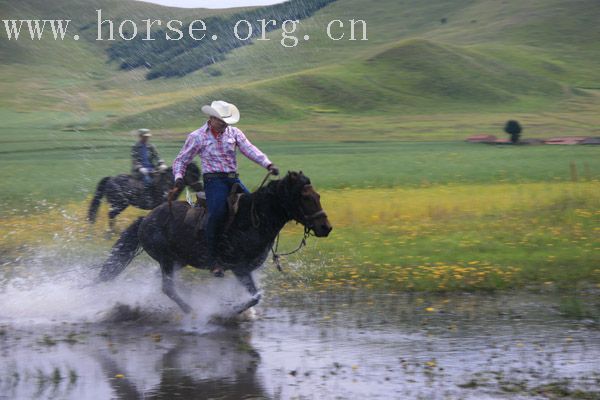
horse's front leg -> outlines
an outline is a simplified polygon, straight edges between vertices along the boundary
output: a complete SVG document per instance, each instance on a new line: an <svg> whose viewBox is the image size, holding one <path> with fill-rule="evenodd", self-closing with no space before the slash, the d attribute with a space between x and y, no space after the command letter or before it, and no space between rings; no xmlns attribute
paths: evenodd
<svg viewBox="0 0 600 400"><path fill-rule="evenodd" d="M109 229L107 233L108 238L109 237L117 233L116 226L115 221L116 223L116 217L127 208L127 204L123 205L124 204L118 204L116 205L111 205L108 215Z"/></svg>
<svg viewBox="0 0 600 400"><path fill-rule="evenodd" d="M162 260L160 263L162 274L162 291L180 307L185 314L189 313L193 310L188 304L181 299L175 290L173 278L174 274L174 262L170 260Z"/></svg>
<svg viewBox="0 0 600 400"><path fill-rule="evenodd" d="M240 282L248 291L252 296L251 300L236 307L234 307L234 311L239 314L256 305L260 300L262 296L259 292L257 288L254 280L250 272L244 272L234 271L235 275Z"/></svg>

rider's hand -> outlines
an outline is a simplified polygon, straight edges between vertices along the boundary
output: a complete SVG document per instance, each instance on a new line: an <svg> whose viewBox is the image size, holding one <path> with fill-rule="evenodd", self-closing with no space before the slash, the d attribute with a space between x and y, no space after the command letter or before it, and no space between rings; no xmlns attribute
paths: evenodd
<svg viewBox="0 0 600 400"><path fill-rule="evenodd" d="M175 181L175 188L177 188L180 192L185 187L185 183L183 179L184 178L177 178Z"/></svg>
<svg viewBox="0 0 600 400"><path fill-rule="evenodd" d="M143 168L139 168L139 172L143 174L144 175L148 175L150 171L149 170L148 168L142 167Z"/></svg>
<svg viewBox="0 0 600 400"><path fill-rule="evenodd" d="M270 164L267 169L271 172L272 175L277 176L279 175L279 168L277 167L273 164Z"/></svg>
<svg viewBox="0 0 600 400"><path fill-rule="evenodd" d="M167 165L163 163L158 166L158 170L161 172L163 172L167 170L168 169Z"/></svg>

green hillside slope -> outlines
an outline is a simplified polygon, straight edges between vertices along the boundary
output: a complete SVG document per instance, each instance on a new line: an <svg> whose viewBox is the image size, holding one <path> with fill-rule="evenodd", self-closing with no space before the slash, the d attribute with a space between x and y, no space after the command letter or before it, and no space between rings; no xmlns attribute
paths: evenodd
<svg viewBox="0 0 600 400"><path fill-rule="evenodd" d="M157 127L183 126L187 122L191 125L198 119L196 110L212 98L227 98L241 106L249 122L257 122L263 119L289 119L302 118L314 113L334 113L351 114L359 112L376 115L396 112L409 113L462 111L468 109L472 111L491 111L526 110L544 106L563 97L564 93L561 85L553 80L535 75L475 51L419 39L400 41L387 49L368 58L337 66L329 66L234 88L212 91L191 100L186 100L164 107L122 119L119 126L123 128L132 128L145 122Z"/></svg>
<svg viewBox="0 0 600 400"><path fill-rule="evenodd" d="M435 0L379 0L366 6L363 0L337 0L303 21L295 36L309 35L311 39L290 50L280 46L281 30L271 31L267 37L271 39L233 50L224 60L183 77L147 81L145 67L126 72L118 71L118 65L107 63L106 43L89 40L39 43L21 40L17 45L0 39L0 105L5 113L39 111L61 112L51 124L57 127L76 124L90 128L128 129L141 125L184 131L197 124L200 105L214 98L222 98L239 104L246 122L275 124L318 117L333 126L345 115L363 114L384 116L389 119L396 115L449 113L553 112L570 104L573 109L583 109L597 101L593 90L599 88L600 34L594 16L600 14L600 4L595 0L534 0L528 1L460 0L449 2ZM95 20L95 7L102 7L111 18L198 18L216 13L233 13L241 10L208 11L171 9L133 1L99 0L84 3L68 0L47 3L40 0L0 4L1 14L23 18L37 16L48 18L69 11L79 22L78 33L96 29L85 25ZM325 35L325 26L332 20L364 19L367 23L368 41L332 41Z"/></svg>
<svg viewBox="0 0 600 400"><path fill-rule="evenodd" d="M248 10L226 16L216 16L205 18L203 22L208 32L205 40L197 39L203 32L193 37L189 34L192 24L188 24L181 27L179 40L172 40L174 32L167 27L156 29L151 36L152 40L139 36L132 39L114 42L108 47L107 52L111 60L119 62L121 69L132 69L144 66L149 69L146 75L146 79L152 79L184 76L194 71L223 60L231 50L251 44L262 37L264 33L275 29L283 24L281 21L296 20L300 22L335 0L290 0L286 2L258 8L252 11ZM253 38L250 40L243 40L239 38Z"/></svg>
<svg viewBox="0 0 600 400"><path fill-rule="evenodd" d="M361 1L341 0L326 7L304 23L297 36L310 34L311 40L291 50L265 42L234 51L226 60L211 67L220 74L215 77L202 71L184 79L188 84L199 86L197 91L178 99L170 93L173 102L120 120L116 127L129 128L144 122L161 127L182 127L193 126L200 105L212 98L225 98L243 105L248 122L301 119L313 114L366 112L383 114L391 111L405 113L456 112L527 112L555 109L557 105L574 97L585 102L584 93L576 88L592 89L600 79L596 66L600 60L600 51L591 45L600 35L588 13L598 10L598 2L584 0L571 3L549 0L528 2L476 0L450 2L428 1L379 1L366 8ZM363 18L368 22L369 41L333 42L325 37L323 27L332 19L345 20ZM276 43L281 32L272 32L269 37ZM247 76L254 76L249 84Z"/></svg>
<svg viewBox="0 0 600 400"><path fill-rule="evenodd" d="M246 8L222 10L197 9L191 10L159 6L154 4L130 0L56 0L52 1L35 0L13 2L0 1L0 15L2 20L45 19L71 19L65 40L54 40L48 25L42 40L31 40L25 24L18 40L9 40L3 22L0 26L0 107L20 112L39 111L53 111L76 112L80 117L85 113L98 111L92 100L102 96L106 89L123 88L128 92L133 89L131 85L125 88L124 82L135 82L137 73L132 74L120 73L116 65L108 64L106 52L108 41L96 41L97 9L102 10L102 19L113 19L115 25L125 19L135 20L142 26L141 19L148 18L180 19L187 22L191 19L242 11ZM113 93L105 93L107 98L121 97ZM81 35L80 41L72 39L75 34Z"/></svg>
<svg viewBox="0 0 600 400"><path fill-rule="evenodd" d="M107 57L102 50L111 43L104 41L95 41L97 34L97 10L101 10L102 20L111 19L118 28L118 24L125 19L130 19L143 26L142 19L148 18L177 19L184 21L188 21L194 18L205 18L210 16L227 14L246 9L213 10L205 9L195 9L191 10L162 6L150 3L130 0L88 0L84 1L74 0L56 0L52 1L36 0L27 0L23 1L6 1L0 2L0 13L2 20L9 19L57 19L70 20L68 39L63 42L54 40L49 36L39 41L30 39L27 30L23 29L23 36L18 40L7 40L4 23L0 28L0 64L22 64L40 62L47 64L60 64L67 68L63 60L71 58L71 50L77 52L77 48L86 46L85 40L77 41L71 39L74 34L79 34L93 44L92 48L96 56L105 62Z"/></svg>

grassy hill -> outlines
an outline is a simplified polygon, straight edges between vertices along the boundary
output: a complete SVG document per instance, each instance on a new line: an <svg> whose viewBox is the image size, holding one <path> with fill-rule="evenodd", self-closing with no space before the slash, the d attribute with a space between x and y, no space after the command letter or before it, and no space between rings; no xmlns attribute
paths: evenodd
<svg viewBox="0 0 600 400"><path fill-rule="evenodd" d="M133 69L145 66L149 70L146 74L147 79L178 77L184 76L192 72L222 61L232 49L252 44L254 40L261 40L264 33L283 25L282 21L295 20L299 23L335 0L290 0L283 3L258 8L254 10L246 10L226 16L210 16L203 20L208 31L207 38L218 38L218 40L198 40L189 34L192 24L185 24L181 27L179 40L171 39L174 33L170 27L158 28L150 35L152 40L138 36L130 40L123 40L112 43L107 50L110 60L120 62L120 69ZM239 38L252 38L252 40L243 40Z"/></svg>
<svg viewBox="0 0 600 400"><path fill-rule="evenodd" d="M297 48L287 49L280 45L281 29L267 34L270 41L260 41L234 50L222 61L183 77L146 81L147 68L124 72L118 70L118 63L107 63L106 43L89 39L90 32L95 30L96 9L103 8L103 15L114 20L152 18L189 20L214 15L231 15L245 10L181 10L133 1L95 0L91 2L33 0L0 5L4 17L72 18L76 23L76 29L89 40L44 41L40 42L0 40L0 106L8 119L24 120L14 113L49 112L48 125L53 128L104 129L123 132L141 125L182 133L199 124L199 107L210 99L225 98L240 105L244 124L252 128L261 127L267 138L283 124L298 128L309 118L333 128L332 135L343 136L342 129L355 138L356 127L345 122L362 115L387 121L384 129L395 130L407 122L402 118L412 118L411 127L426 115L453 115L464 120L458 126L468 126L463 131L475 130L481 116L511 114L530 120L537 126L559 114L577 112L587 121L598 100L596 89L599 81L600 50L595 45L600 38L593 16L600 12L600 5L594 0L561 1L557 0L508 1L462 0L447 2L428 0L381 0L366 7L360 0L339 0L323 8L302 23L295 35L301 39ZM333 41L325 36L325 27L333 18L344 21L355 18L367 21L368 41ZM311 35L309 41L301 40L305 34Z"/></svg>
<svg viewBox="0 0 600 400"><path fill-rule="evenodd" d="M190 118L190 125L196 117L195 111L212 98L223 97L239 104L249 122L257 122L265 118L298 119L310 113L363 114L375 115L396 112L409 113L461 111L467 109L486 111L494 110L499 111L530 109L550 104L564 96L561 84L551 79L534 75L525 70L497 63L495 59L475 51L419 39L412 39L396 43L391 47L368 58L343 65L329 66L245 85L241 88L223 89L209 92L205 95L126 118L120 121L122 127L132 128L148 120L152 126L165 128L182 123L186 118Z"/></svg>
<svg viewBox="0 0 600 400"><path fill-rule="evenodd" d="M298 35L310 34L311 40L290 51L277 45L262 43L236 50L227 60L214 66L222 75L216 78L199 72L189 80L193 83L207 81L197 93L151 111L121 120L117 126L132 127L144 120L161 127L193 127L199 104L216 97L228 98L241 104L250 124L266 120L290 121L309 117L363 112L387 115L391 112L405 114L507 112L526 113L562 109L565 101L586 102L591 95L577 89L593 89L600 77L594 66L600 61L600 52L590 44L600 39L589 11L598 10L598 3L587 1L572 2L567 6L559 1L506 2L502 7L491 1L458 1L454 2L420 1L379 2L366 10L361 2L348 0L334 3L319 12L303 26ZM369 42L332 42L324 37L323 26L331 19L347 20L358 16L368 22ZM276 44L280 33L275 32L269 36ZM255 77L249 82L243 78L249 75Z"/></svg>
<svg viewBox="0 0 600 400"><path fill-rule="evenodd" d="M119 22L125 19L130 19L142 26L141 20L146 18L177 19L184 21L188 21L195 18L205 18L211 16L227 14L245 9L214 10L206 9L198 9L190 10L160 6L155 4L136 1L100 0L79 1L75 0L60 0L51 2L40 0L29 0L18 2L0 2L0 14L3 19L70 19L68 40L62 41L55 41L48 37L39 41L29 39L25 29L21 40L7 40L4 24L2 26L0 45L1 64L18 64L22 65L38 63L63 66L67 70L71 67L78 71L84 71L90 66L83 64L67 65L65 61L74 60L80 48L89 48L85 40L79 41L72 40L73 34L77 33L92 42L91 52L90 56L96 61L106 61L106 55L102 52L110 42L104 41L93 41L96 37L97 10L101 10L103 20L108 19L115 21L116 31Z"/></svg>

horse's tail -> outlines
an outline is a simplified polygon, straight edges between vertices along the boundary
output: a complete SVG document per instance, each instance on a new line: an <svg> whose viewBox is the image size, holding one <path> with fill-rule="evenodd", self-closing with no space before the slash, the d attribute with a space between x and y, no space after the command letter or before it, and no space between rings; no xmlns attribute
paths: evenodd
<svg viewBox="0 0 600 400"><path fill-rule="evenodd" d="M102 264L100 273L97 280L101 282L112 280L122 272L139 253L138 252L140 245L138 234L139 228L144 218L145 217L140 217L123 232L118 240L113 246L110 254L107 260Z"/></svg>
<svg viewBox="0 0 600 400"><path fill-rule="evenodd" d="M111 177L105 177L100 180L97 186L96 191L94 197L91 202L88 211L88 216L87 218L89 222L93 224L96 220L97 212L101 202L101 200L105 193L106 185Z"/></svg>

